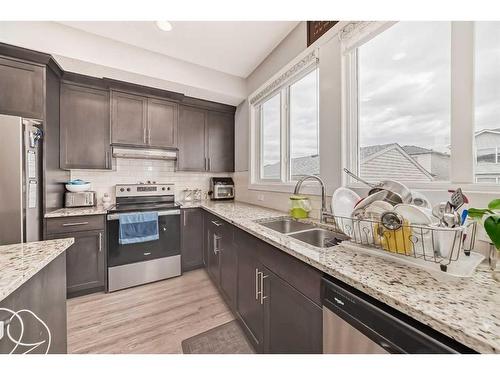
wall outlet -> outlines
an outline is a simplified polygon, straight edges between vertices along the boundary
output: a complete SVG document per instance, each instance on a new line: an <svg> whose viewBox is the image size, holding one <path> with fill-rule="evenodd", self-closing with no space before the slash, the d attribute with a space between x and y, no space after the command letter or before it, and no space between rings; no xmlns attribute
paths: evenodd
<svg viewBox="0 0 500 375"><path fill-rule="evenodd" d="M258 194L257 196L257 200L263 202L264 200L264 194Z"/></svg>

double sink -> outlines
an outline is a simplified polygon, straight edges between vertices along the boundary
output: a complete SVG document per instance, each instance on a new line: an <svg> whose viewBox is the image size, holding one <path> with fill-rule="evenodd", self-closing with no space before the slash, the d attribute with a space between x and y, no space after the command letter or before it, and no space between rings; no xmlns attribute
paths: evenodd
<svg viewBox="0 0 500 375"><path fill-rule="evenodd" d="M259 222L260 225L284 234L290 237L319 248L327 248L339 244L344 238L340 234L326 229L320 228L314 224L297 221L290 218L281 218L263 222Z"/></svg>

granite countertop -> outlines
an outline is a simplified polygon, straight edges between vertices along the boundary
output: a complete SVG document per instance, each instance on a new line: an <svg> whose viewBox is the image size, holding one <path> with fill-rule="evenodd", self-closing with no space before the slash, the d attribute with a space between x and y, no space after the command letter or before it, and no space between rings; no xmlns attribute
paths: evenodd
<svg viewBox="0 0 500 375"><path fill-rule="evenodd" d="M255 220L284 216L284 212L269 209L240 202L223 202L203 201L183 207L201 207L314 267L342 281L471 348L482 353L500 353L500 285L493 280L489 271L480 265L473 277L455 282L440 282L433 278L428 272L359 252L341 244L331 248L320 249L296 240L258 224Z"/></svg>
<svg viewBox="0 0 500 375"><path fill-rule="evenodd" d="M107 214L107 209L100 205L99 206L87 207L83 207L63 208L52 211L45 214L44 218L51 218L64 217L75 216L98 215L103 215Z"/></svg>
<svg viewBox="0 0 500 375"><path fill-rule="evenodd" d="M61 239L10 245L0 246L0 302L42 269L74 243L74 238Z"/></svg>

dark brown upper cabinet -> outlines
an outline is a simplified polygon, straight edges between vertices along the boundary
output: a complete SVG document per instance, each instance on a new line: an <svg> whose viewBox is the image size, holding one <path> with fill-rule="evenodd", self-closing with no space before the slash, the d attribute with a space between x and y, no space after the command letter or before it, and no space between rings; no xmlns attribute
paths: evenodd
<svg viewBox="0 0 500 375"><path fill-rule="evenodd" d="M234 171L234 114L228 113L209 111L208 114L208 140L208 170L212 172L230 172Z"/></svg>
<svg viewBox="0 0 500 375"><path fill-rule="evenodd" d="M147 130L147 104L148 100L146 97L115 91L111 91L111 117L112 143L116 144L138 146L147 146L148 137Z"/></svg>
<svg viewBox="0 0 500 375"><path fill-rule="evenodd" d="M177 121L178 117L177 104L169 101L116 91L112 91L111 102L112 109L111 114L112 140L113 144L160 148L173 148L177 147Z"/></svg>
<svg viewBox="0 0 500 375"><path fill-rule="evenodd" d="M80 85L71 84L62 82L61 86L60 101L60 135L61 139L60 154L60 164L63 169L111 169L110 147L109 91Z"/></svg>
<svg viewBox="0 0 500 375"><path fill-rule="evenodd" d="M206 171L207 167L206 146L206 136L205 132L207 119L207 110L186 106L179 106L178 145L179 149L177 165L177 169L183 171Z"/></svg>
<svg viewBox="0 0 500 375"><path fill-rule="evenodd" d="M234 171L234 113L229 113L214 111L188 106L179 106L179 113L178 139L179 151L177 169L183 171L199 171L222 172L230 172Z"/></svg>
<svg viewBox="0 0 500 375"><path fill-rule="evenodd" d="M148 145L152 147L165 148L173 148L177 147L177 133L178 111L177 104L164 100L150 98L148 101L148 106L147 110L148 116L147 122L148 128Z"/></svg>
<svg viewBox="0 0 500 375"><path fill-rule="evenodd" d="M20 61L15 59L0 57L0 80L1 84L0 95L0 113L39 119L44 119L45 85L45 81L44 66Z"/></svg>

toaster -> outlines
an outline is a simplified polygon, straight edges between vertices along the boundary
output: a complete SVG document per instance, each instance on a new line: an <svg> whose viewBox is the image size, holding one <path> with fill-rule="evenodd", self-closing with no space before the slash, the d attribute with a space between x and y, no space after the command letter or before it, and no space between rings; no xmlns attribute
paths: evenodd
<svg viewBox="0 0 500 375"><path fill-rule="evenodd" d="M92 191L87 191L83 192L65 192L65 207L77 207L96 206L97 204L96 193Z"/></svg>

